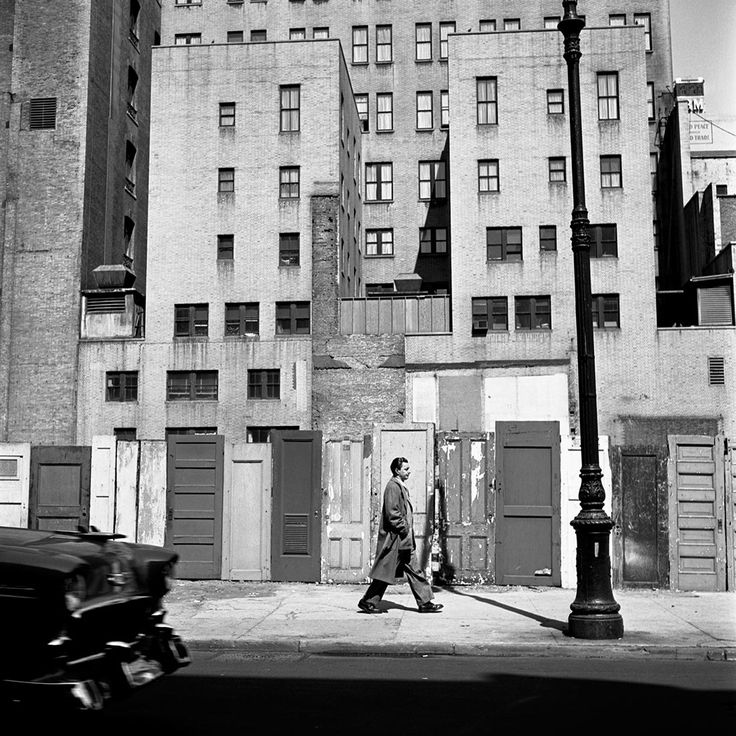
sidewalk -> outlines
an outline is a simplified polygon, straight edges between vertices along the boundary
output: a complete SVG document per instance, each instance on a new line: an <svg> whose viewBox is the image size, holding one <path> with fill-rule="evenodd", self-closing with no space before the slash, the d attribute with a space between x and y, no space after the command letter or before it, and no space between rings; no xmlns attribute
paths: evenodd
<svg viewBox="0 0 736 736"><path fill-rule="evenodd" d="M613 591L624 621L624 637L619 640L580 640L566 636L567 621L576 591L558 588L481 586L435 587L435 602L444 604L443 612L419 615L407 584L390 586L383 602L384 614L362 614L356 604L367 586L356 584L328 584L178 580L166 598L167 618L191 649L220 648L259 652L368 655L438 655L539 656L604 658L658 658L724 660L736 661L736 593L678 592L646 590Z"/></svg>

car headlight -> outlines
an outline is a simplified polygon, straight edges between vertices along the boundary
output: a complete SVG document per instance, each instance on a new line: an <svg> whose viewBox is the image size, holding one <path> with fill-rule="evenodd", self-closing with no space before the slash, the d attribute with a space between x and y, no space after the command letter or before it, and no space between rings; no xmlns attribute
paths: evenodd
<svg viewBox="0 0 736 736"><path fill-rule="evenodd" d="M76 575L66 579L65 590L65 604L68 611L73 612L77 610L82 604L86 597L86 584L84 578L80 575Z"/></svg>

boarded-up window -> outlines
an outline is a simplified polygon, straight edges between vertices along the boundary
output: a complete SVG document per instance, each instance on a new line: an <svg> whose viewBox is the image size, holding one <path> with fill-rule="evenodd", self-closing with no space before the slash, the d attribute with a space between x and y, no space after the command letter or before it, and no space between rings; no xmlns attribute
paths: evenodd
<svg viewBox="0 0 736 736"><path fill-rule="evenodd" d="M56 114L57 102L56 98L35 98L30 100L29 113L29 125L30 129L54 129L56 126Z"/></svg>

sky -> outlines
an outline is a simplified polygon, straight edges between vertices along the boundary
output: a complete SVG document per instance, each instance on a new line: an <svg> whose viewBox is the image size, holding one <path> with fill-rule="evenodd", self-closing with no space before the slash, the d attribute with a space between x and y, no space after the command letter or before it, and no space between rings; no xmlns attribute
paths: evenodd
<svg viewBox="0 0 736 736"><path fill-rule="evenodd" d="M670 0L673 65L674 77L701 77L705 79L704 93L705 108L704 116L717 122L736 135L736 0ZM731 148L736 149L736 136L726 136Z"/></svg>

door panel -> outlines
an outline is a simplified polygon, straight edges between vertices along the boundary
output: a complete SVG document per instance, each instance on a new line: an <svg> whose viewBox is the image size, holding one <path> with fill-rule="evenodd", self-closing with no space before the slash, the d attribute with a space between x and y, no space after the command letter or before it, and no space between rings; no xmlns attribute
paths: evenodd
<svg viewBox="0 0 736 736"><path fill-rule="evenodd" d="M27 443L0 443L0 525L24 528L28 526L29 495L31 445Z"/></svg>
<svg viewBox="0 0 736 736"><path fill-rule="evenodd" d="M167 506L166 544L181 555L177 566L177 576L183 579L219 579L221 574L223 466L224 438L216 435L171 435L168 439Z"/></svg>
<svg viewBox="0 0 736 736"><path fill-rule="evenodd" d="M734 440L729 438L727 441L728 449L726 453L724 470L725 480L724 494L725 498L725 512L727 567L728 574L727 589L731 591L736 590L736 451L734 447Z"/></svg>
<svg viewBox="0 0 736 736"><path fill-rule="evenodd" d="M440 576L444 582L471 583L494 583L494 562L495 528L492 522L495 503L492 481L495 462L493 436L480 433L443 433L438 438L438 451L441 533L442 563Z"/></svg>
<svg viewBox="0 0 736 736"><path fill-rule="evenodd" d="M273 581L304 582L319 582L321 578L321 544L322 522L321 495L321 432L276 430L272 434L273 468L273 502L271 564L271 577Z"/></svg>
<svg viewBox="0 0 736 736"><path fill-rule="evenodd" d="M76 530L79 525L86 527L89 525L91 448L72 446L33 446L31 452L30 526L37 529L50 530Z"/></svg>
<svg viewBox="0 0 736 736"><path fill-rule="evenodd" d="M558 422L496 422L496 450L497 466L496 489L496 583L503 585L559 586L561 578L560 565L560 442Z"/></svg>
<svg viewBox="0 0 736 736"><path fill-rule="evenodd" d="M678 436L669 436L670 456L668 470L670 485L669 509L671 542L670 547L670 574L672 588L682 590L717 591L726 590L724 511L724 454L722 437L696 436Z"/></svg>

